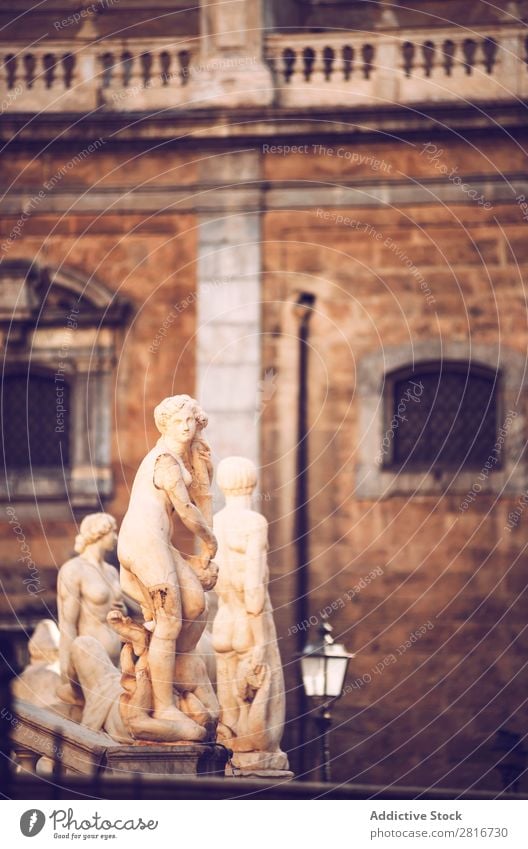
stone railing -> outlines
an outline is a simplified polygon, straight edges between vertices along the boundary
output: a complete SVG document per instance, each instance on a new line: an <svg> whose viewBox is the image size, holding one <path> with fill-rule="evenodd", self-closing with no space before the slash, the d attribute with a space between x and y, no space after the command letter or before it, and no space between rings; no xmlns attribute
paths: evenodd
<svg viewBox="0 0 528 849"><path fill-rule="evenodd" d="M511 27L495 27L488 29L439 29L385 33L332 33L273 35L267 39L266 52L274 73L278 105L285 107L314 106L404 105L423 102L516 100L528 96L528 39L526 31Z"/></svg>
<svg viewBox="0 0 528 849"><path fill-rule="evenodd" d="M528 97L528 36L516 26L470 29L457 28L371 33L354 32L271 34L265 42L266 63L272 68L273 86L259 92L256 57L217 58L209 63L198 58L199 41L177 42L162 39L71 43L68 49L63 43L48 41L32 47L14 43L0 46L0 112L89 112L93 110L141 112L167 108L202 108L206 105L277 105L281 107L308 107L410 104L438 102L514 101ZM228 98L222 101L222 85L227 79ZM248 95L237 99L237 91L246 89Z"/></svg>
<svg viewBox="0 0 528 849"><path fill-rule="evenodd" d="M111 41L85 45L71 44L71 49L65 50L64 44L50 42L31 48L21 45L0 45L0 112L89 112L100 107L111 110L139 111L167 106L183 106L186 100L194 46L184 43L176 43L157 39L155 43L136 40L120 44Z"/></svg>
<svg viewBox="0 0 528 849"><path fill-rule="evenodd" d="M224 778L228 752L224 746L204 743L189 743L159 744L142 742L137 745L118 744L104 732L88 729L47 709L38 707L22 700L15 700L11 711L4 708L2 715L3 731L9 729L12 750L20 768L30 773L40 770L44 775L52 769L75 774L94 775L99 773L120 775L125 778L135 774L192 775L214 775Z"/></svg>

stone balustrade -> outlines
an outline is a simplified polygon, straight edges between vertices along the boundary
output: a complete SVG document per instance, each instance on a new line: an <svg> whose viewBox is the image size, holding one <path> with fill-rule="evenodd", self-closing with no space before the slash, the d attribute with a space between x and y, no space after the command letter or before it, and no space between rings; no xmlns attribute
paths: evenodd
<svg viewBox="0 0 528 849"><path fill-rule="evenodd" d="M490 29L435 28L428 31L401 31L390 33L330 33L273 35L268 37L266 53L274 71L277 101L281 107L314 106L404 105L423 102L516 100L528 95L528 40L526 33L512 27L494 27Z"/></svg>
<svg viewBox="0 0 528 849"><path fill-rule="evenodd" d="M154 43L136 40L121 45L110 41L78 46L72 43L71 50L65 51L64 44L48 42L43 46L27 48L21 45L0 46L0 112L89 112L101 107L108 111L131 111L183 105L191 75L192 48L187 44L158 40Z"/></svg>
<svg viewBox="0 0 528 849"><path fill-rule="evenodd" d="M436 28L427 31L295 33L268 35L264 46L266 59L272 70L274 86L269 92L269 103L288 108L460 102L514 101L528 96L528 35L518 27L497 26L484 29ZM213 82L223 76L233 77L233 58L198 58L198 42L171 42L165 39L145 41L137 40L72 43L67 50L63 43L49 41L30 47L14 44L0 46L0 112L88 112L92 110L140 112L166 108L203 108L203 71ZM248 57L239 56L236 81L230 80L232 99L221 105L238 104L233 86L247 87L254 69ZM255 84L254 102L262 106L262 93Z"/></svg>

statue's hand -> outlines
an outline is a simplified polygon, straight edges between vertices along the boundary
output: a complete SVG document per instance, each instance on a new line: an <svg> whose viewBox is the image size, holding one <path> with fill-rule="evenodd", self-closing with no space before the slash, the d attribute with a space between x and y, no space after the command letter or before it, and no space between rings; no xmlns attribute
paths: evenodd
<svg viewBox="0 0 528 849"><path fill-rule="evenodd" d="M190 557L188 562L198 578L204 590L212 590L216 584L218 576L218 566L214 561L196 555Z"/></svg>
<svg viewBox="0 0 528 849"><path fill-rule="evenodd" d="M257 690L262 687L268 671L268 667L264 660L264 652L263 647L257 646L252 651L250 666L247 676L247 682L252 689Z"/></svg>
<svg viewBox="0 0 528 849"><path fill-rule="evenodd" d="M213 533L211 531L209 537L206 539L205 544L207 551L208 556L211 561L216 555L218 549L218 545L217 540Z"/></svg>

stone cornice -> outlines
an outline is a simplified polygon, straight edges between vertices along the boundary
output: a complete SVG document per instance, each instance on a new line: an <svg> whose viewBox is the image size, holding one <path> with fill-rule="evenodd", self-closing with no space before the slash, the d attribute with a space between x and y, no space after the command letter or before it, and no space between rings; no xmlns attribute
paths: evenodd
<svg viewBox="0 0 528 849"><path fill-rule="evenodd" d="M102 106L86 115L71 113L7 113L3 115L0 130L0 140L7 144L16 134L16 143L86 140L87 136L126 142L161 140L171 140L183 146L188 143L195 147L198 139L209 145L232 146L233 140L258 141L264 139L295 139L309 142L322 137L340 139L394 134L399 139L417 134L483 131L500 132L528 128L528 111L526 103L518 101L509 103L492 102L475 105L456 103L448 105L416 104L411 107L359 107L352 109L284 109L276 107L190 110L166 109L148 113L118 113L106 111Z"/></svg>

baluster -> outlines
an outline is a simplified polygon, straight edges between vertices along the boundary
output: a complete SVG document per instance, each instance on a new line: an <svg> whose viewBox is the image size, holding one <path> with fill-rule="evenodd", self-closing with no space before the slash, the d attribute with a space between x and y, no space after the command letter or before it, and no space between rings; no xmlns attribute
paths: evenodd
<svg viewBox="0 0 528 849"><path fill-rule="evenodd" d="M331 79L333 73L333 69L335 57L335 53L332 47L326 46L323 51L323 71L325 80L328 81Z"/></svg>
<svg viewBox="0 0 528 849"><path fill-rule="evenodd" d="M443 44L443 65L446 76L451 76L452 74L455 61L455 51L456 49L455 44L452 40L446 39Z"/></svg>
<svg viewBox="0 0 528 849"><path fill-rule="evenodd" d="M426 41L422 47L424 74L426 78L431 77L434 67L435 53L435 44L431 41Z"/></svg>
<svg viewBox="0 0 528 849"><path fill-rule="evenodd" d="M191 73L191 55L189 51L184 50L179 52L178 55L179 75L181 80L181 85L184 86L188 84Z"/></svg>
<svg viewBox="0 0 528 849"><path fill-rule="evenodd" d="M63 81L65 89L69 89L73 87L76 68L76 60L75 56L69 53L65 53L62 57L61 61L63 73Z"/></svg>
<svg viewBox="0 0 528 849"><path fill-rule="evenodd" d="M498 44L492 37L487 37L482 41L483 62L486 73L491 75L493 72L497 56Z"/></svg>
<svg viewBox="0 0 528 849"><path fill-rule="evenodd" d="M27 88L32 89L34 84L35 76L36 61L33 54L26 54L24 57L25 79Z"/></svg>
<svg viewBox="0 0 528 849"><path fill-rule="evenodd" d="M171 81L171 56L168 51L164 50L159 55L160 74L160 78L161 86L164 87L168 86Z"/></svg>
<svg viewBox="0 0 528 849"><path fill-rule="evenodd" d="M46 89L52 89L55 78L56 66L55 56L49 53L43 56L44 76L44 81Z"/></svg>
<svg viewBox="0 0 528 849"><path fill-rule="evenodd" d="M462 46L463 48L464 62L465 72L467 75L471 75L475 66L475 60L477 45L475 41L471 39L465 39Z"/></svg>
<svg viewBox="0 0 528 849"><path fill-rule="evenodd" d="M114 58L112 53L107 52L102 55L101 60L103 70L102 73L102 88L111 88L114 81Z"/></svg>
<svg viewBox="0 0 528 849"><path fill-rule="evenodd" d="M10 54L5 57L4 68L6 84L7 88L10 90L15 88L17 80L17 58L14 54Z"/></svg>
<svg viewBox="0 0 528 849"><path fill-rule="evenodd" d="M290 84L295 74L295 68L297 57L295 51L290 48L286 48L283 52L282 56L283 60L283 69L284 81L286 84Z"/></svg>
<svg viewBox="0 0 528 849"><path fill-rule="evenodd" d="M373 46L367 43L363 45L362 51L363 65L362 71L365 79L369 80L374 67L373 63L374 59L375 51Z"/></svg>
<svg viewBox="0 0 528 849"><path fill-rule="evenodd" d="M133 67L133 58L132 54L128 51L124 51L121 57L121 72L122 84L123 88L128 88L131 80Z"/></svg>
<svg viewBox="0 0 528 849"><path fill-rule="evenodd" d="M40 756L34 752L22 746L16 745L14 749L17 764L16 771L18 773L27 773L34 774L36 770L36 765Z"/></svg>
<svg viewBox="0 0 528 849"><path fill-rule="evenodd" d="M345 45L342 49L343 73L343 78L346 82L352 77L353 69L354 55L354 51L353 47L349 45Z"/></svg>
<svg viewBox="0 0 528 849"><path fill-rule="evenodd" d="M143 87L148 88L151 80L152 68L152 54L149 52L145 52L140 55L140 60L142 75Z"/></svg>
<svg viewBox="0 0 528 849"><path fill-rule="evenodd" d="M413 43L409 42L405 42L402 47L403 63L404 74L406 77L410 77L412 72L414 63L415 47Z"/></svg>
<svg viewBox="0 0 528 849"><path fill-rule="evenodd" d="M303 57L303 71L304 79L307 83L310 82L313 73L315 60L315 52L312 47L308 47L303 50L302 59Z"/></svg>

